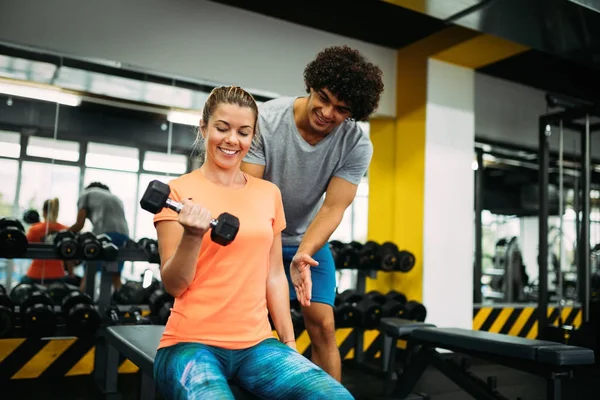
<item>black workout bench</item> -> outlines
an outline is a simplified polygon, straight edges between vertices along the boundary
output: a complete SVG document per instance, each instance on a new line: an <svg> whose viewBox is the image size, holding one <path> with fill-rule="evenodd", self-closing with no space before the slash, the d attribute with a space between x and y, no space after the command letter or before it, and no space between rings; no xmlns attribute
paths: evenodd
<svg viewBox="0 0 600 400"><path fill-rule="evenodd" d="M103 390L107 398L115 399L116 385L118 376L119 354L128 359L139 368L141 376L141 384L139 398L145 400L156 398L153 374L153 365L160 339L165 327L158 325L130 325L128 326L112 326L107 328L103 335L106 344L105 369L102 381ZM236 399L253 400L259 398L230 382L230 387Z"/></svg>
<svg viewBox="0 0 600 400"><path fill-rule="evenodd" d="M379 330L391 339L392 350L396 349L398 339L404 338L408 339L407 357L391 394L392 398L403 399L409 395L424 372L428 365L432 365L447 377L476 399L495 400L507 400L497 391L495 378L488 378L487 383L468 371L468 364L465 359L458 361L439 353L436 348L445 349L460 354L484 360L545 378L547 383L547 399L556 400L561 399L561 380L572 378L577 369L594 363L594 353L592 349L566 345L550 341L534 340L502 334L456 328L419 327L417 323L396 318L383 318ZM392 354L389 360L388 369L388 378L396 371L395 358Z"/></svg>

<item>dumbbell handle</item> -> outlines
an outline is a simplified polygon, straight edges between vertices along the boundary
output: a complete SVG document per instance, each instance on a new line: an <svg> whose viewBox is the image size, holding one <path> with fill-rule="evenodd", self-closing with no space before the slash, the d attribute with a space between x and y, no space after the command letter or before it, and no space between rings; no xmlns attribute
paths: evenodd
<svg viewBox="0 0 600 400"><path fill-rule="evenodd" d="M175 211L179 213L183 207L184 206L180 203L169 198L168 197L165 203L165 207L166 207ZM213 229L218 223L218 221L214 219L211 219L210 224Z"/></svg>

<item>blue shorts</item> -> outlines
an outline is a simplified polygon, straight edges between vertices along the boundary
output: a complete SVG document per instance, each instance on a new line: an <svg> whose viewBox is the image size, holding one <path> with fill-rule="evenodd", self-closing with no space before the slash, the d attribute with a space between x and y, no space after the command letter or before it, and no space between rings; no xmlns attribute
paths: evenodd
<svg viewBox="0 0 600 400"><path fill-rule="evenodd" d="M311 302L317 302L331 305L333 308L336 292L336 284L335 263L328 243L311 257L320 264L315 267L311 267L312 287L312 291ZM283 246L283 258L285 270L288 281L291 301L297 299L295 290L291 281L289 270L291 262L298 249L298 246Z"/></svg>
<svg viewBox="0 0 600 400"><path fill-rule="evenodd" d="M128 236L121 233L115 232L106 232L105 234L111 238L113 244L114 244L119 248L120 248L124 247L129 238ZM118 263L118 270L119 274L121 274L124 267L124 261L122 261Z"/></svg>

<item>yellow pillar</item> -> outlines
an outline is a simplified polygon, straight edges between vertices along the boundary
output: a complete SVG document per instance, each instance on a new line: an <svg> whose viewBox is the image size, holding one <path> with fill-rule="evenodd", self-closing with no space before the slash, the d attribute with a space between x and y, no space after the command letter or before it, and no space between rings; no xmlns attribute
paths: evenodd
<svg viewBox="0 0 600 400"><path fill-rule="evenodd" d="M411 300L422 301L423 256L424 184L427 89L427 70L429 57L473 68L477 68L521 52L527 48L501 39L460 27L454 26L432 35L398 51L396 99L396 120L372 119L370 129L374 150L373 160L369 172L369 215L368 238L379 242L392 241L402 249L410 250L416 257L416 266L408 273L378 273L377 279L367 281L367 290L377 290L385 293L392 289L402 292Z"/></svg>

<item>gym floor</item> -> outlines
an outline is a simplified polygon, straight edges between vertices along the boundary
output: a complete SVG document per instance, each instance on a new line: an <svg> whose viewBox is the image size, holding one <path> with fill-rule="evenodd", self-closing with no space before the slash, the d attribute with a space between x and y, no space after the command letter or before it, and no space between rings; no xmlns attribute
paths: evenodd
<svg viewBox="0 0 600 400"><path fill-rule="evenodd" d="M103 399L102 395L95 387L90 375L66 378L47 382L39 380L19 380L3 386L3 399L80 400L86 399L99 400ZM498 390L504 396L511 399L536 400L544 400L546 391L544 379L511 369L472 360L472 372L484 380L489 376L495 376L497 380ZM421 392L429 395L431 400L471 400L471 397L435 369L429 368L418 383L414 392ZM350 362L345 362L343 383L351 392L357 400L367 400L376 398L382 392L382 380L353 366ZM564 385L563 392L563 400L579 400L598 399L598 379L581 377ZM122 400L137 400L139 378L138 374L120 375L119 384L119 389L122 395Z"/></svg>

